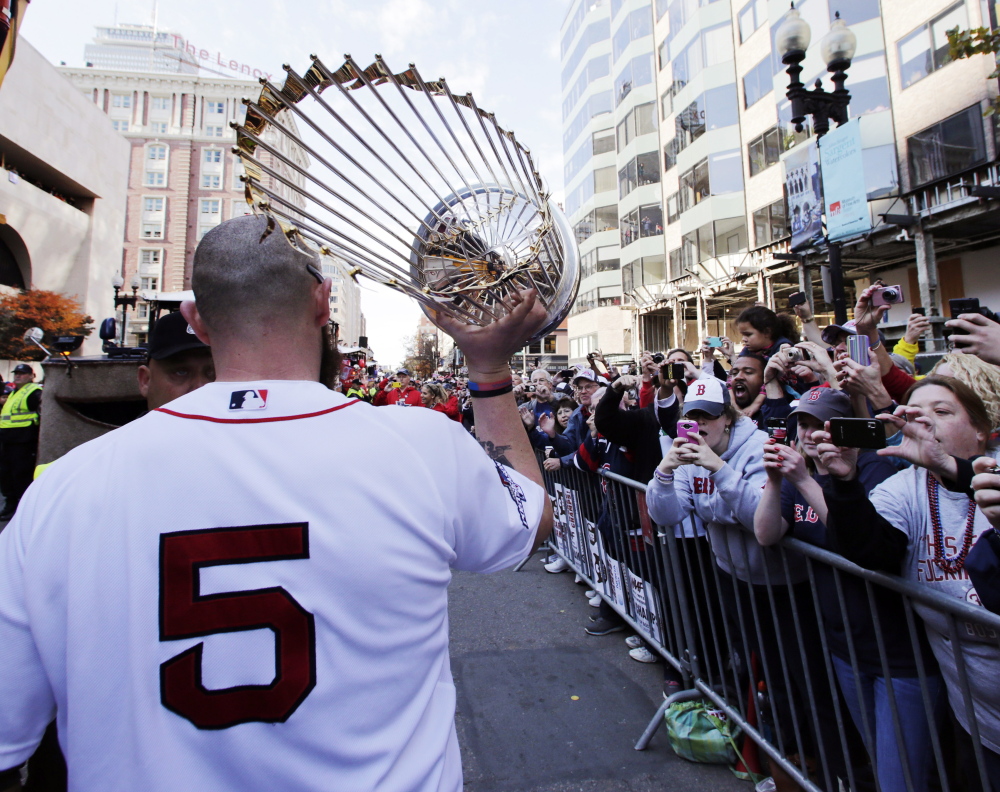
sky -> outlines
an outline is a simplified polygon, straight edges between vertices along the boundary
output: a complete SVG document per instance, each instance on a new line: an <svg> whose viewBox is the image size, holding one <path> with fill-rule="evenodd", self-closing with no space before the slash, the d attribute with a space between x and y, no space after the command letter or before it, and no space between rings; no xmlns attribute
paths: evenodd
<svg viewBox="0 0 1000 792"><path fill-rule="evenodd" d="M559 59L559 30L571 0L433 0L282 0L245 0L224 3L201 0L60 0L35 0L28 7L20 33L51 62L82 67L84 46L92 40L95 26L119 23L153 24L155 8L157 26L177 32L198 47L279 76L283 62L303 70L311 53L319 54L329 66L339 65L345 52L366 66L380 53L395 72L414 62L425 78L446 77L455 94L472 91L480 107L495 112L499 123L530 149L542 175L557 201L562 197L561 98ZM420 310L414 301L362 279L362 309L366 317L369 341L380 363L395 365L403 359L403 338L414 333Z"/></svg>

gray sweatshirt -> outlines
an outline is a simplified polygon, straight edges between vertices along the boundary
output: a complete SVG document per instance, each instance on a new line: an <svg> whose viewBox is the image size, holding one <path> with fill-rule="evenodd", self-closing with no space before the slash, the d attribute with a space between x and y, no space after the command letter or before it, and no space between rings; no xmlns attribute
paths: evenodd
<svg viewBox="0 0 1000 792"><path fill-rule="evenodd" d="M896 474L872 490L869 497L878 512L892 525L908 536L906 556L902 563L901 576L914 582L925 585L970 604L982 607L966 571L948 573L934 563L935 545L929 506L927 472L924 468L911 467ZM982 742L992 751L1000 753L1000 685L997 681L997 670L1000 666L1000 652L995 631L972 622L958 620L957 632L968 676ZM914 607L924 621L928 638L941 670L955 715L965 730L969 730L953 643L950 638L949 618L933 608L914 602ZM937 490L945 557L954 557L962 545L970 503L966 495L949 491L940 486ZM974 511L973 542L991 526L979 508Z"/></svg>
<svg viewBox="0 0 1000 792"><path fill-rule="evenodd" d="M757 542L753 532L754 515L767 478L763 465L763 445L768 436L748 418L742 417L733 425L728 447L721 457L726 464L715 474L698 465L683 465L676 470L673 484L662 484L655 478L649 483L646 496L649 514L660 526L673 526L695 515L705 523L719 567L741 580L755 584L786 584L800 582L806 578L805 561L797 554L787 553L790 580L786 575L777 547L763 547Z"/></svg>

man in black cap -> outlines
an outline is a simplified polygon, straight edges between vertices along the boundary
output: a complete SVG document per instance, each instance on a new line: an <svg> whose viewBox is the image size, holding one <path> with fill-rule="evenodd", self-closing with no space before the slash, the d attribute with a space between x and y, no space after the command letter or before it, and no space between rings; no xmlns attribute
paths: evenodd
<svg viewBox="0 0 1000 792"><path fill-rule="evenodd" d="M9 520L13 515L22 496L32 480L37 455L42 387L34 381L35 374L31 366L21 362L13 370L13 390L0 411L0 490L5 500L3 510L0 514L0 521Z"/></svg>
<svg viewBox="0 0 1000 792"><path fill-rule="evenodd" d="M165 314L155 324L149 338L147 362L138 368L138 381L140 392L147 401L148 409L152 411L216 379L211 349L196 336L180 312Z"/></svg>

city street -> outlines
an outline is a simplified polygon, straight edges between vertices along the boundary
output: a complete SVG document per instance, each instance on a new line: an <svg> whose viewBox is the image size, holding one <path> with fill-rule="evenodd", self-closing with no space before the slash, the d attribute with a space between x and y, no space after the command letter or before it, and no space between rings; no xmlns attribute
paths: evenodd
<svg viewBox="0 0 1000 792"><path fill-rule="evenodd" d="M457 572L450 588L451 656L458 697L457 721L467 792L569 792L643 792L647 790L750 790L752 786L736 779L727 767L688 763L672 753L662 728L644 753L632 748L661 701L662 666L637 663L628 657L623 633L594 638L583 631L589 615L596 613L583 597L584 587L573 583L573 572L554 575L543 571L540 553L520 572L506 571L488 576Z"/></svg>

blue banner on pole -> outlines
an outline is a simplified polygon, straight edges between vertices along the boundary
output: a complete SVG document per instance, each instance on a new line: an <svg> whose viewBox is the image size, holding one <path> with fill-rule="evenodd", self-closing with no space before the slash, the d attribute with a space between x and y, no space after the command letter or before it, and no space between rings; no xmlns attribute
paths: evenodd
<svg viewBox="0 0 1000 792"><path fill-rule="evenodd" d="M822 216L822 196L816 147L814 140L797 147L785 158L786 180L788 199L788 218L792 232L791 249L796 250L820 245L823 239Z"/></svg>
<svg viewBox="0 0 1000 792"><path fill-rule="evenodd" d="M860 128L860 119L854 119L833 130L819 140L821 168L825 201L827 233L831 241L867 232L871 229L863 162Z"/></svg>

